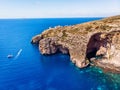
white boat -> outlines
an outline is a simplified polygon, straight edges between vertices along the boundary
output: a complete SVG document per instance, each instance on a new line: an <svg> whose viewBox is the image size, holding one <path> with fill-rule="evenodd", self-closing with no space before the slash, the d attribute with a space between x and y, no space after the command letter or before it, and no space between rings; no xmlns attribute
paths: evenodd
<svg viewBox="0 0 120 90"><path fill-rule="evenodd" d="M8 58L13 58L13 55L11 54L6 57Z"/></svg>

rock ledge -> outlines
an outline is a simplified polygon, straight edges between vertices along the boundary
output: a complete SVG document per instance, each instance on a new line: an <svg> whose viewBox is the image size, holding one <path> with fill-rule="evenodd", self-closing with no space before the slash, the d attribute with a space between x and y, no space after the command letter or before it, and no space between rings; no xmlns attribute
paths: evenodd
<svg viewBox="0 0 120 90"><path fill-rule="evenodd" d="M72 62L78 67L81 68L83 68L87 66L91 63L95 65L105 69L109 71L116 72L120 73L120 14L119 16L115 16L107 18L101 20L84 23L71 26L66 26L62 27L60 26L46 30L42 33L39 35L35 35L37 36L33 37L31 42L34 44L38 44L39 46L39 50L40 50L42 54L53 54L59 51L60 52L61 52L64 54L69 54Z"/></svg>

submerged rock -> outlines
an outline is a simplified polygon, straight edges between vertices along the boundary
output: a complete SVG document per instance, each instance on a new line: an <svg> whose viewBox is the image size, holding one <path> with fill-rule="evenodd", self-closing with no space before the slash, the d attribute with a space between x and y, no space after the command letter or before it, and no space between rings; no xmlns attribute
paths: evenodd
<svg viewBox="0 0 120 90"><path fill-rule="evenodd" d="M120 16L113 16L115 17L111 17L96 21L89 22L81 24L79 24L71 26L57 27L46 30L41 34L34 37L33 37L31 42L34 44L39 44L39 50L40 50L42 54L53 54L59 51L65 54L69 54L72 62L78 67L81 68L88 66L90 62L92 62L97 66L114 71L120 72L120 31ZM100 58L95 58L97 57L102 57Z"/></svg>

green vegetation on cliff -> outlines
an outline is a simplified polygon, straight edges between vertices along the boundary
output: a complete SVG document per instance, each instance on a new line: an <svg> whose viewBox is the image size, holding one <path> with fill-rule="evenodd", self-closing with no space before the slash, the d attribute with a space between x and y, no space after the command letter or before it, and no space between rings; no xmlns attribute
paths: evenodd
<svg viewBox="0 0 120 90"><path fill-rule="evenodd" d="M105 67L111 69L115 69L115 70L120 72L120 69L116 68L117 67L119 67L120 68L120 60L116 60L120 58L120 36L120 15L118 16L112 16L114 17L105 18L101 20L94 21L81 24L79 24L71 26L67 26L61 27L63 26L58 26L54 28L49 28L51 29L46 30L39 35L33 37L32 42L34 43L38 43L39 41L39 50L40 50L42 54L52 54L57 52L58 50L64 53L65 52L70 54L71 60L74 63L79 67L81 68L85 67L89 64L89 60L91 62L93 59L94 57L94 61L98 56L102 56L102 60L98 61L99 60L95 61L95 65L97 65L101 67ZM111 61L109 60L110 58L111 60Z"/></svg>

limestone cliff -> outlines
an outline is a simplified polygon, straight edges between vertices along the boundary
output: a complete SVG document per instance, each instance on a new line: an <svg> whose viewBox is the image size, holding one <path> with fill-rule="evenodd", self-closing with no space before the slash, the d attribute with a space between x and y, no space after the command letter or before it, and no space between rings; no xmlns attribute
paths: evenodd
<svg viewBox="0 0 120 90"><path fill-rule="evenodd" d="M35 44L39 44L39 50L40 50L42 54L53 54L59 51L65 54L69 54L72 62L78 67L81 68L88 66L90 63L94 63L93 64L109 70L120 72L120 14L119 16L115 16L107 18L101 20L84 23L71 26L63 26L65 27L58 26L54 28L49 28L51 29L46 30L42 33L32 38L32 43Z"/></svg>

